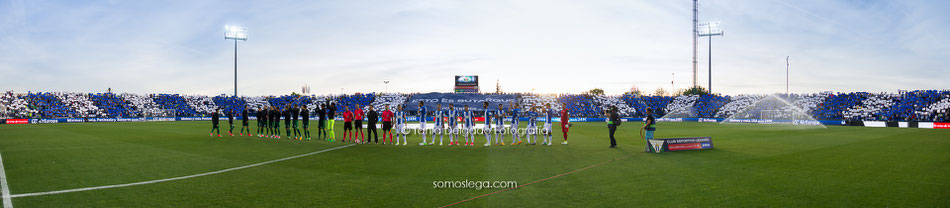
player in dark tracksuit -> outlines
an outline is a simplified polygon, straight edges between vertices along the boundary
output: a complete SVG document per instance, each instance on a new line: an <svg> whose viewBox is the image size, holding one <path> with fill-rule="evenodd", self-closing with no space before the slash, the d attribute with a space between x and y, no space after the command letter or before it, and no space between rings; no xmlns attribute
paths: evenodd
<svg viewBox="0 0 950 208"><path fill-rule="evenodd" d="M258 127L257 131L258 137L263 137L267 132L265 128L266 128L267 122L267 117L265 113L263 108L258 108L257 113L256 111L257 121L257 127Z"/></svg>
<svg viewBox="0 0 950 208"><path fill-rule="evenodd" d="M234 122L233 110L228 110L227 115L230 128L229 128L228 132L229 136L233 136L233 131L234 125L233 120Z"/></svg>
<svg viewBox="0 0 950 208"><path fill-rule="evenodd" d="M310 136L309 125L310 113L306 106L307 105L303 105L300 114L300 116L302 120L303 133L305 138L305 140L309 141L311 140Z"/></svg>
<svg viewBox="0 0 950 208"><path fill-rule="evenodd" d="M298 126L298 121L299 111L297 107L295 106L291 108L291 116L293 120L292 123L293 124L292 126L294 134L294 138L298 140L302 140L302 139Z"/></svg>
<svg viewBox="0 0 950 208"><path fill-rule="evenodd" d="M318 116L318 137L321 139L327 139L326 130L326 120L327 112L326 105L322 104L321 104L319 109L316 112Z"/></svg>
<svg viewBox="0 0 950 208"><path fill-rule="evenodd" d="M245 128L248 136L253 136L254 135L250 134L249 122L247 106L244 106L244 108L242 112L242 127L240 131L240 135L243 136L244 136Z"/></svg>
<svg viewBox="0 0 950 208"><path fill-rule="evenodd" d="M280 125L280 112L278 108L273 106L272 105L271 113L270 118L271 116L271 122L274 136L272 137L275 138L280 138L280 133L279 129Z"/></svg>
<svg viewBox="0 0 950 208"><path fill-rule="evenodd" d="M217 131L218 137L221 137L219 127L219 114L217 110L216 111L212 113L212 122L213 126L210 134L213 138L215 131Z"/></svg>
<svg viewBox="0 0 950 208"><path fill-rule="evenodd" d="M282 115L284 118L285 132L288 139L293 139L293 137L291 135L291 123L292 119L291 116L291 108L292 107L288 106L286 107L285 107L282 113Z"/></svg>

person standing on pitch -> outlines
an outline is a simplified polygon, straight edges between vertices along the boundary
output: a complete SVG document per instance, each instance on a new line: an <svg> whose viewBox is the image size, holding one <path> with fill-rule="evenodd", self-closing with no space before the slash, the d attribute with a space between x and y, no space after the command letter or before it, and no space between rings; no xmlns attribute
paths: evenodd
<svg viewBox="0 0 950 208"><path fill-rule="evenodd" d="M335 141L335 132L334 128L335 120L335 115L337 108L335 104L329 101L327 101L327 124L326 129L328 136L328 141L332 142Z"/></svg>
<svg viewBox="0 0 950 208"><path fill-rule="evenodd" d="M242 127L240 131L240 136L243 136L246 129L246 131L248 136L252 136L254 135L250 134L249 122L247 106L245 105L242 111Z"/></svg>
<svg viewBox="0 0 950 208"><path fill-rule="evenodd" d="M646 145L645 152L651 152L651 146L648 141L654 138L654 133L656 129L656 120L653 114L652 113L652 109L647 107L646 111L647 117L644 122L644 126L641 129L641 135L645 140L646 141ZM645 134L646 135L642 134L645 130ZM658 151L659 150L654 150L654 152Z"/></svg>
<svg viewBox="0 0 950 208"><path fill-rule="evenodd" d="M278 107L272 105L271 110L271 116L270 116L272 120L271 122L274 135L273 138L279 139L280 137L280 133L279 129L280 125L280 121L281 113Z"/></svg>
<svg viewBox="0 0 950 208"><path fill-rule="evenodd" d="M360 105L358 104L357 103L353 112L353 116L355 128L354 138L357 138L355 137L358 133L359 137L358 141L367 141L365 140L364 139L363 133L362 122L363 118L365 115Z"/></svg>
<svg viewBox="0 0 950 208"><path fill-rule="evenodd" d="M266 128L267 121L266 114L263 113L263 108L259 107L257 110L256 114L257 118L257 128L258 126L257 132L257 136L259 137L263 137L263 136L266 132L264 128Z"/></svg>
<svg viewBox="0 0 950 208"><path fill-rule="evenodd" d="M215 131L217 131L218 137L221 137L219 127L219 110L216 109L212 114L212 129L210 135L211 136L213 137L215 135Z"/></svg>
<svg viewBox="0 0 950 208"><path fill-rule="evenodd" d="M290 113L293 120L292 123L293 125L294 139L301 140L302 140L301 133L298 127L299 116L300 114L299 110L296 105L291 108L291 112Z"/></svg>
<svg viewBox="0 0 950 208"><path fill-rule="evenodd" d="M343 118L344 122L343 142L347 142L349 137L350 142L351 141L355 141L355 135L353 136L354 138L350 138L350 136L352 132L352 127L353 113L349 110L349 106L344 106Z"/></svg>
<svg viewBox="0 0 950 208"><path fill-rule="evenodd" d="M366 137L367 139L365 140L367 144L370 142L370 136L371 134L375 144L378 144L378 136L377 129L376 125L379 119L379 115L374 109L372 105L369 105L368 108L369 111L366 116L368 120L367 126Z"/></svg>
<svg viewBox="0 0 950 208"><path fill-rule="evenodd" d="M609 111L606 112L608 119L607 125L609 130L610 146L608 147L613 148L615 148L617 144L616 145L615 133L617 128L620 124L619 113L618 115L616 107L611 107Z"/></svg>
<svg viewBox="0 0 950 208"><path fill-rule="evenodd" d="M403 141L402 145L407 145L407 141L405 127L405 113L403 110L403 106L399 105L396 112L395 113L396 129L397 136L402 136ZM398 145L399 143L399 139L397 138L395 143L393 144Z"/></svg>
<svg viewBox="0 0 950 208"><path fill-rule="evenodd" d="M233 136L233 130L234 126L233 121L234 121L233 110L228 110L227 114L229 125L230 127L228 132L229 136Z"/></svg>
<svg viewBox="0 0 950 208"><path fill-rule="evenodd" d="M509 106L511 107L510 112L512 119L510 123L510 125L509 130L512 135L511 145L520 145L522 142L519 131L520 122L521 110L517 103L511 103L510 101Z"/></svg>
<svg viewBox="0 0 950 208"><path fill-rule="evenodd" d="M318 118L318 138L323 139L327 141L329 141L326 134L326 122L327 112L326 105L321 103L319 107L316 111Z"/></svg>
<svg viewBox="0 0 950 208"><path fill-rule="evenodd" d="M506 144L503 142L504 138L505 129L503 121L505 114L502 103L498 105L498 110L496 110L494 115L495 117L495 131L496 135L495 142L496 145L504 146Z"/></svg>
<svg viewBox="0 0 950 208"><path fill-rule="evenodd" d="M426 122L427 114L427 109L423 101L419 101L417 115L419 123L420 129L419 127L420 133L422 137L422 142L419 144L422 146L427 145L426 140L427 130L426 132L427 126L427 120ZM434 135L433 137L433 144L434 142Z"/></svg>
<svg viewBox="0 0 950 208"><path fill-rule="evenodd" d="M385 107L384 111L382 113L382 119L383 125L382 123L383 133L383 144L387 144L387 139L386 141L387 134L389 137L389 143L392 143L393 137L392 132L394 115L390 108L389 104L386 104Z"/></svg>
<svg viewBox="0 0 950 208"><path fill-rule="evenodd" d="M457 138L457 120L458 118L457 111L455 108L453 103L449 103L449 108L445 113L447 120L448 127L447 130L449 135L450 143L449 141L449 146L454 145L459 145ZM441 140L440 143L441 145Z"/></svg>
<svg viewBox="0 0 950 208"><path fill-rule="evenodd" d="M437 103L437 108L434 112L433 121L434 119L434 124L432 134L432 140L433 141L428 144L430 145L434 144L435 139L435 135L438 134L440 139L440 146L442 146L444 137L444 129L445 131L443 118L445 114L443 110L441 110L441 103L439 103L438 105Z"/></svg>
<svg viewBox="0 0 950 208"><path fill-rule="evenodd" d="M305 140L310 141L311 139L309 128L310 111L308 110L307 105L303 105L300 114L300 116L302 120L303 134L305 138Z"/></svg>
<svg viewBox="0 0 950 208"><path fill-rule="evenodd" d="M538 115L536 107L531 107L531 110L527 112L526 113L528 117L528 125L527 123L526 131L527 135L525 136L527 141L530 145L536 145L538 130L537 126L536 125ZM532 141L532 136L534 139L534 141Z"/></svg>
<svg viewBox="0 0 950 208"><path fill-rule="evenodd" d="M562 109L560 112L560 124L562 129L562 133L564 141L560 144L564 145L568 145L568 133L569 129L572 125L569 121L570 116L567 107L566 103L561 103L562 107Z"/></svg>
<svg viewBox="0 0 950 208"><path fill-rule="evenodd" d="M554 114L554 110L550 108L550 103L546 104L545 103L545 107L544 111L545 115L543 127L543 132L542 132L544 140L542 143L542 146L546 144L550 146L553 142L552 129L552 122Z"/></svg>
<svg viewBox="0 0 950 208"><path fill-rule="evenodd" d="M285 132L288 139L295 139L292 137L291 130L291 124L292 120L291 115L292 108L289 103L288 105L284 107L284 109L282 113L284 117Z"/></svg>
<svg viewBox="0 0 950 208"><path fill-rule="evenodd" d="M474 146L474 140L475 142L474 135L475 134L474 127L474 119L473 112L470 110L468 105L465 105L464 108L463 115L465 136L464 138L466 142L465 145L470 146Z"/></svg>
<svg viewBox="0 0 950 208"><path fill-rule="evenodd" d="M492 144L492 138L491 138L493 130L491 126L491 122L493 117L493 112L495 112L490 109L488 102L483 102L484 114L483 112L484 119L484 123L483 132L485 136L487 142L483 145L486 146L491 146Z"/></svg>

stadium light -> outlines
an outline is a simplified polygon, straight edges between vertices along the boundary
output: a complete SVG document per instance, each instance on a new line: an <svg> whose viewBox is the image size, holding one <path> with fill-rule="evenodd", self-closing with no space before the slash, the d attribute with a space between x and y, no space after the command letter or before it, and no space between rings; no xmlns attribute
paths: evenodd
<svg viewBox="0 0 950 208"><path fill-rule="evenodd" d="M712 36L723 36L723 30L721 29L720 22L716 21L716 22L703 23L699 25L699 37L708 37L709 41L709 71L709 75L708 92L712 95L712 86L711 88L712 82L711 65L712 59L711 48Z"/></svg>
<svg viewBox="0 0 950 208"><path fill-rule="evenodd" d="M788 96L789 92L789 60L790 56L787 56L786 59L786 96Z"/></svg>
<svg viewBox="0 0 950 208"><path fill-rule="evenodd" d="M225 39L227 40L229 39L234 40L234 96L237 97L237 61L238 57L237 48L237 40L246 41L247 39L247 28L239 26L225 25Z"/></svg>

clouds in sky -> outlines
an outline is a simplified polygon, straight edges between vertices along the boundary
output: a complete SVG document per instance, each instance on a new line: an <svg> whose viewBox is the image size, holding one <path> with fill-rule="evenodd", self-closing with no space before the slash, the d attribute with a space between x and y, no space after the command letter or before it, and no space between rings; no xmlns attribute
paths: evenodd
<svg viewBox="0 0 950 208"><path fill-rule="evenodd" d="M4 1L0 1L0 90L101 92L110 87L120 92L146 93L229 94L233 91L233 42L222 39L225 24L245 25L249 31L249 41L239 43L239 94L246 95L287 94L309 84L315 94L384 91L383 80L391 80L389 91L411 92L452 91L452 75L479 74L483 91L493 91L498 80L505 91L525 92L581 92L598 86L611 94L620 94L634 85L650 93L657 88L669 89L673 78L678 89L691 83L691 1L336 1ZM700 21L722 21L726 36L713 38L713 90L725 94L785 92L785 56L791 56L791 92L848 91L894 91L898 89L947 89L950 43L949 2L905 1L700 1ZM707 39L699 39L700 85L707 85Z"/></svg>

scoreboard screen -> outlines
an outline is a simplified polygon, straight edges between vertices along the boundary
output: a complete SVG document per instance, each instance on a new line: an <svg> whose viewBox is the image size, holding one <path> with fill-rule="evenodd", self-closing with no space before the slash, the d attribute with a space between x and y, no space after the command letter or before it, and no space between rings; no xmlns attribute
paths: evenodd
<svg viewBox="0 0 950 208"><path fill-rule="evenodd" d="M455 78L455 86L454 90L458 93L479 93L478 82L478 75L456 75Z"/></svg>

